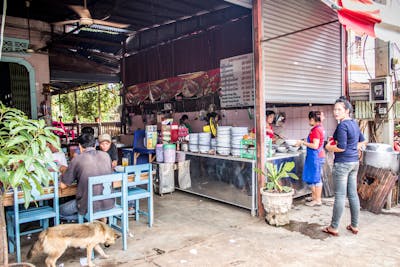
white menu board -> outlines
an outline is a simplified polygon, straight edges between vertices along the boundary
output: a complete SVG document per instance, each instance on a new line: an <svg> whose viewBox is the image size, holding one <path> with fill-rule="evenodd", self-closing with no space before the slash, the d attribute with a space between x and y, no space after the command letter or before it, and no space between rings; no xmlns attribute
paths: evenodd
<svg viewBox="0 0 400 267"><path fill-rule="evenodd" d="M253 53L248 53L250 54L246 54L220 60L221 89L222 96L220 98L221 107L230 107L253 106L254 104L253 70Z"/></svg>

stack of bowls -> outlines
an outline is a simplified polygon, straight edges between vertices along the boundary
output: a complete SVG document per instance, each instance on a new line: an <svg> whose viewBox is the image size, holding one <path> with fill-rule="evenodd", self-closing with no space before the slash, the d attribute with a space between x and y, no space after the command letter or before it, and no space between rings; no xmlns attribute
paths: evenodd
<svg viewBox="0 0 400 267"><path fill-rule="evenodd" d="M200 153L208 153L210 149L210 147L211 133L209 132L198 133L199 139L199 149Z"/></svg>
<svg viewBox="0 0 400 267"><path fill-rule="evenodd" d="M217 147L217 139L216 138L212 138L211 141L211 149L215 151Z"/></svg>
<svg viewBox="0 0 400 267"><path fill-rule="evenodd" d="M241 140L244 138L242 137L248 133L248 128L246 127L232 127L231 130L231 154L234 156L240 156Z"/></svg>
<svg viewBox="0 0 400 267"><path fill-rule="evenodd" d="M231 126L219 126L217 129L217 153L223 155L229 155L231 151L231 143L230 145L231 139Z"/></svg>
<svg viewBox="0 0 400 267"><path fill-rule="evenodd" d="M194 152L199 152L199 134L197 133L190 133L189 136L189 151Z"/></svg>

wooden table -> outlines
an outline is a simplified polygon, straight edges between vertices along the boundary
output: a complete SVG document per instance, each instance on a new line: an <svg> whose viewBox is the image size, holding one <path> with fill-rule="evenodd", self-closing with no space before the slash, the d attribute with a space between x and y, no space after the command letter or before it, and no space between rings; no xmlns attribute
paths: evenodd
<svg viewBox="0 0 400 267"><path fill-rule="evenodd" d="M59 198L67 197L71 196L75 196L77 192L77 184L72 184L74 185L68 186L69 187L63 189L59 188ZM13 192L7 192L4 196L3 203L4 207L8 206L12 206L14 205L13 196ZM148 173L142 173L140 180L147 180L148 178ZM50 188L45 188L43 189L45 193L51 193L53 189L52 187L48 187ZM134 175L132 174L133 175L128 175L128 182L130 182L134 181ZM116 182L112 185L116 188L121 187L121 183L120 182ZM22 191L18 193L18 198L23 198L23 193ZM153 172L153 176L155 174L154 170Z"/></svg>

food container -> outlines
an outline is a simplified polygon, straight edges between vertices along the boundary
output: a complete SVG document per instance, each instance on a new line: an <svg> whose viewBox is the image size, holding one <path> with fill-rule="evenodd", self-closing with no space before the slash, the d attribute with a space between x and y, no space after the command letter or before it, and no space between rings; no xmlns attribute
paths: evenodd
<svg viewBox="0 0 400 267"><path fill-rule="evenodd" d="M163 152L164 154L163 145L164 144L157 144L156 147L156 161L158 162L162 162L164 161L164 157Z"/></svg>
<svg viewBox="0 0 400 267"><path fill-rule="evenodd" d="M163 155L164 156L163 158L165 163L174 163L176 158L176 148L175 144L164 144L163 147L164 152Z"/></svg>
<svg viewBox="0 0 400 267"><path fill-rule="evenodd" d="M145 138L146 142L145 140L146 148L149 149L155 149L157 141L158 134L157 131L157 125L147 125L146 127Z"/></svg>
<svg viewBox="0 0 400 267"><path fill-rule="evenodd" d="M181 150L185 152L189 151L188 150L188 144L186 143L182 143L181 146Z"/></svg>
<svg viewBox="0 0 400 267"><path fill-rule="evenodd" d="M176 151L176 162L181 162L185 161L185 156L186 154L184 152L180 151Z"/></svg>

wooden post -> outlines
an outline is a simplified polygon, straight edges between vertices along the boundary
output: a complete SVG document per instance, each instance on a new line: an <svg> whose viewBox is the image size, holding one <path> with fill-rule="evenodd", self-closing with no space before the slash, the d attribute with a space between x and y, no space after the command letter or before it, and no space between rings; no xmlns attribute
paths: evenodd
<svg viewBox="0 0 400 267"><path fill-rule="evenodd" d="M98 131L98 135L102 134L101 127L101 122L102 118L101 113L101 95L100 84L98 84L98 109L99 121L97 123Z"/></svg>
<svg viewBox="0 0 400 267"><path fill-rule="evenodd" d="M59 113L57 117L55 118L58 119L59 115L60 117L62 113L61 112L61 93L58 94L59 109Z"/></svg>
<svg viewBox="0 0 400 267"><path fill-rule="evenodd" d="M74 118L76 119L75 123L76 123L77 135L78 137L80 134L80 122L77 120L79 115L77 114L79 114L78 109L78 103L77 92L78 91L74 90L74 97L75 107L75 111ZM73 128L74 130L75 126L74 124Z"/></svg>
<svg viewBox="0 0 400 267"><path fill-rule="evenodd" d="M257 168L264 168L265 160L265 134L266 130L265 111L265 92L263 84L262 65L262 49L261 45L262 33L262 0L253 0L253 25L254 47L254 60L255 94L255 104L256 134ZM256 193L258 197L257 200L258 216L263 217L264 215L264 209L262 203L260 191L264 184L264 177L258 173L257 178L258 184Z"/></svg>
<svg viewBox="0 0 400 267"><path fill-rule="evenodd" d="M74 97L75 107L75 115L74 113L75 117L78 115L78 109L77 96L77 92L75 89L74 93Z"/></svg>
<svg viewBox="0 0 400 267"><path fill-rule="evenodd" d="M0 262L1 266L7 266L8 264L8 244L6 228L5 216L5 212L3 204L3 192L0 191Z"/></svg>
<svg viewBox="0 0 400 267"><path fill-rule="evenodd" d="M126 60L125 56L126 52L126 40L124 40L124 41L122 44L122 56L121 63L122 83L122 88L119 90L122 90L122 106L121 119L120 117L121 123L121 133L126 134L126 116L130 114L126 114L125 106L126 86Z"/></svg>

